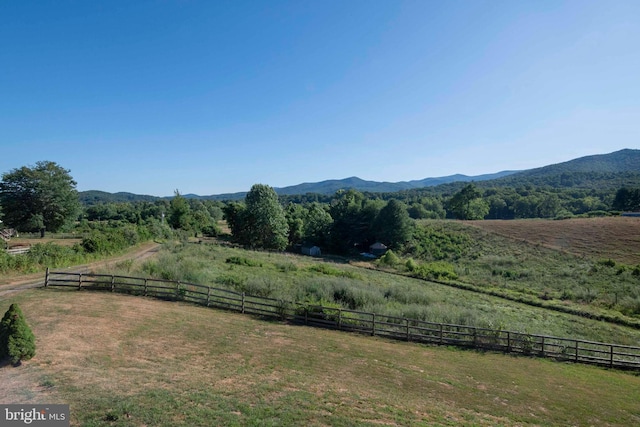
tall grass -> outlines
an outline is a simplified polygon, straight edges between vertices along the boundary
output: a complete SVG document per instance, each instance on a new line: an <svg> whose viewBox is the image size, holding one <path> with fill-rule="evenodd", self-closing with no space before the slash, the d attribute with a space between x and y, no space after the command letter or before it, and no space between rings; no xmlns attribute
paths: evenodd
<svg viewBox="0 0 640 427"><path fill-rule="evenodd" d="M343 308L435 322L453 323L539 334L562 336L633 345L640 345L640 331L563 313L525 305L493 296L399 275L355 267L346 263L325 263L308 257L246 250L214 244L167 245L157 258L128 270L127 274L178 280L195 283L293 302L330 303ZM239 263L228 263L227 259L247 260ZM111 268L108 273L119 273Z"/></svg>

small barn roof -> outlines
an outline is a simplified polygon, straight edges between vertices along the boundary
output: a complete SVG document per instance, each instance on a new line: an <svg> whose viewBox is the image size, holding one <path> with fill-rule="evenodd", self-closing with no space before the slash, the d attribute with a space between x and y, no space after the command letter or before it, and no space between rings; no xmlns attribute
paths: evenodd
<svg viewBox="0 0 640 427"><path fill-rule="evenodd" d="M370 245L370 249L387 249L387 246L380 242L373 243L375 244Z"/></svg>

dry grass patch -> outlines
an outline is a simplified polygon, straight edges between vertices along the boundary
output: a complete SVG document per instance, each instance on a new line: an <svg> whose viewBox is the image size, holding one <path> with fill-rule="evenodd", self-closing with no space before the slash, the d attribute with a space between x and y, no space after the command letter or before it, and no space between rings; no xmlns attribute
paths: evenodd
<svg viewBox="0 0 640 427"><path fill-rule="evenodd" d="M562 250L575 254L588 257L593 259L608 258L631 265L640 264L640 218L628 217L604 217L600 218L581 218L562 220L542 220L536 219L510 220L473 221L467 223L512 239L522 240L554 249Z"/></svg>
<svg viewBox="0 0 640 427"><path fill-rule="evenodd" d="M34 399L70 403L74 425L190 426L229 425L314 425L318 426L389 425L632 425L640 423L637 404L640 397L640 378L630 374L539 360L415 345L319 329L263 321L251 317L183 304L107 293L45 290L32 290L0 302L0 309L18 301L37 338L37 356L19 369L1 368L2 380L14 377L26 388L37 390L43 378L48 378L46 393ZM5 392L3 401L12 402L21 398L17 387Z"/></svg>

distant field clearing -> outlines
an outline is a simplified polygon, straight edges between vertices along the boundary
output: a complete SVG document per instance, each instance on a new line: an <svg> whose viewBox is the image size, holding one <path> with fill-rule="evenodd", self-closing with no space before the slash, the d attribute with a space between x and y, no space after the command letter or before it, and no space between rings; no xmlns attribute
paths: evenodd
<svg viewBox="0 0 640 427"><path fill-rule="evenodd" d="M550 248L562 250L594 259L610 257L616 261L631 265L640 264L640 218L630 217L603 217L601 218L587 218L560 220L544 220L536 219L468 221L469 224L503 236L519 240L525 240L530 243L543 245Z"/></svg>

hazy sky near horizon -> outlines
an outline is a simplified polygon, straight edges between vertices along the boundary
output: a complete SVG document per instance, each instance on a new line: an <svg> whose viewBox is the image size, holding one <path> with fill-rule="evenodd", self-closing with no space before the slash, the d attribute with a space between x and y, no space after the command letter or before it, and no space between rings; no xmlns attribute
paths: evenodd
<svg viewBox="0 0 640 427"><path fill-rule="evenodd" d="M70 170L79 190L125 191L166 197L178 191L206 195L248 190L255 182L277 187L355 176L368 180L397 182L462 173L468 175L534 168L586 156L640 146L640 1L497 1L303 0L225 1L130 1L0 0L0 173L48 159Z"/></svg>

